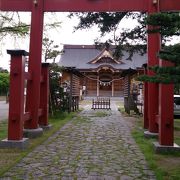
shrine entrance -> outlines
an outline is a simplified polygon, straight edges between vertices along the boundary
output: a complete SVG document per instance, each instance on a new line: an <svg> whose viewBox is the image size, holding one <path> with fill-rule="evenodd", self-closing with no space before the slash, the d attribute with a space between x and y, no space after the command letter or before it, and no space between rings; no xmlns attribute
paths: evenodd
<svg viewBox="0 0 180 180"><path fill-rule="evenodd" d="M106 97L111 97L112 95L112 72L109 68L109 70L103 70L99 71L99 96Z"/></svg>
<svg viewBox="0 0 180 180"><path fill-rule="evenodd" d="M8 52L11 56L12 63L16 61L11 68L11 74L10 95L10 109L9 116L8 139L5 143L13 143L14 139L18 143L22 143L23 137L23 128L37 132L40 125L45 120L45 125L49 125L46 121L48 116L47 117L48 100L47 96L48 88L46 80L46 71L44 71L41 63L43 24L44 12L108 12L133 11L146 12L150 14L158 12L180 11L180 0L168 1L170 0L128 0L130 1L119 0L61 0L0 0L0 11L31 11L31 28L30 39L29 62L29 70L26 75L22 69L24 65L24 57L28 54L24 51L10 51ZM148 129L148 133L151 134L158 133L159 137L158 145L168 146L174 147L173 126L173 84L167 85L151 83L145 83L144 110L144 128ZM160 59L156 55L161 47L161 38L159 34L148 34L148 66L160 65L161 66L167 66L167 64L162 64ZM23 87L25 78L28 80L27 85L27 105L25 113L22 105L24 102L23 96L24 92L24 87ZM148 71L148 75L152 75L152 71ZM45 64L44 67L48 67ZM149 26L148 28L153 28Z"/></svg>

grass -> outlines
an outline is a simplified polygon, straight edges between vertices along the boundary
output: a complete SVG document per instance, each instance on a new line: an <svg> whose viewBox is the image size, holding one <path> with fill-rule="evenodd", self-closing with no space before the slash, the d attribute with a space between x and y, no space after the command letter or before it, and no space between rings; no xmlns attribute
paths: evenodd
<svg viewBox="0 0 180 180"><path fill-rule="evenodd" d="M180 153L158 154L155 154L154 152L152 143L158 140L151 138L153 139L148 139L144 138L144 134L142 130L138 129L134 129L132 132L132 134L134 138L139 146L145 157L150 167L155 173L158 180L176 180L180 179Z"/></svg>
<svg viewBox="0 0 180 180"><path fill-rule="evenodd" d="M174 134L175 140L175 144L176 142L179 146L180 144L180 119L175 119L174 122L174 128L175 132Z"/></svg>
<svg viewBox="0 0 180 180"><path fill-rule="evenodd" d="M72 121L73 124L85 123L89 123L90 121L89 117L81 116L76 116L75 121Z"/></svg>
<svg viewBox="0 0 180 180"><path fill-rule="evenodd" d="M134 125L132 130L132 134L136 142L145 156L146 159L150 167L155 173L158 180L179 180L180 178L180 154L179 152L173 153L160 154L156 154L154 151L153 145L152 143L158 139L151 138L153 139L148 139L144 137L144 135L143 122L142 117L135 115L131 112L130 117L134 117L135 121L133 121ZM174 140L179 146L180 144L180 119L175 119L174 122ZM123 116L128 116L128 115L124 110L122 106L118 109L122 112Z"/></svg>
<svg viewBox="0 0 180 180"><path fill-rule="evenodd" d="M109 115L108 112L104 111L99 111L95 113L95 117L105 117Z"/></svg>
<svg viewBox="0 0 180 180"><path fill-rule="evenodd" d="M69 113L71 114L65 113L57 113L53 116L55 117L50 117L49 122L51 125L52 123L52 128L49 130L44 132L42 136L34 139L30 139L29 143L29 147L25 150L13 149L0 149L1 158L0 159L0 176L1 176L12 167L17 163L24 157L29 153L36 147L41 144L46 140L64 125L75 116L75 113ZM7 137L7 121L2 121L4 122L0 122L0 139L3 139Z"/></svg>
<svg viewBox="0 0 180 180"><path fill-rule="evenodd" d="M0 122L0 140L5 138L6 136L7 138L7 120L4 120Z"/></svg>

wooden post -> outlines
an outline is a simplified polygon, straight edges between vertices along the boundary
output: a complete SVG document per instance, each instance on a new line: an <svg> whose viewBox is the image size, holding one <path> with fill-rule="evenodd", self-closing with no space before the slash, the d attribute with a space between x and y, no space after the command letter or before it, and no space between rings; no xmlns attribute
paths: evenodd
<svg viewBox="0 0 180 180"><path fill-rule="evenodd" d="M99 75L97 75L97 98L99 95Z"/></svg>
<svg viewBox="0 0 180 180"><path fill-rule="evenodd" d="M172 84L160 84L159 87L159 144L162 145L169 146L173 146L174 142L174 96L173 98L174 92L174 85ZM162 60L160 60L160 66L163 67L172 66L174 65L170 62Z"/></svg>
<svg viewBox="0 0 180 180"><path fill-rule="evenodd" d="M73 79L73 75L71 71L70 74L70 86L69 99L69 112L73 111L72 110L72 99L73 101L72 96L72 87Z"/></svg>
<svg viewBox="0 0 180 180"><path fill-rule="evenodd" d="M114 97L114 81L112 81L112 97Z"/></svg>
<svg viewBox="0 0 180 180"><path fill-rule="evenodd" d="M79 109L79 97L76 98L77 103L76 101L77 104L75 105L77 105L76 108L78 111Z"/></svg>
<svg viewBox="0 0 180 180"><path fill-rule="evenodd" d="M149 122L148 129L150 133L158 133L158 125L156 121L156 115L158 115L158 84L156 83L148 83L148 116ZM157 54L160 49L161 43L160 44L161 38L159 33L154 33L152 34L148 34L148 66L154 66L159 64L159 60L157 56ZM159 12L159 3L158 0L156 4L154 4L152 0L149 0L149 8L148 13L149 15L154 13ZM148 70L148 75L151 76L155 74L152 71ZM154 27L148 26L148 29L152 29Z"/></svg>
<svg viewBox="0 0 180 180"><path fill-rule="evenodd" d="M39 117L39 125L42 126L48 126L48 119L49 103L49 64L47 63L43 63L42 66L42 75L43 81L41 82L40 97L40 109L44 110L43 111L43 115Z"/></svg>
<svg viewBox="0 0 180 180"><path fill-rule="evenodd" d="M10 76L10 85L9 104L9 110L8 129L8 140L22 140L23 138L23 126L24 122L23 118L24 114L24 95L25 75L25 57L23 57L29 54L26 51L22 50L7 50L7 53L11 55L11 59Z"/></svg>
<svg viewBox="0 0 180 180"><path fill-rule="evenodd" d="M29 66L29 72L32 73L32 81L28 81L27 86L27 87L26 110L32 114L32 120L25 122L25 128L28 129L36 129L38 128L38 124L39 118L38 114L40 103L40 92L41 72L41 65L42 45L43 25L44 14L43 10L44 6L44 0L38 0L38 4L33 4L32 7L31 24L30 41L30 45Z"/></svg>

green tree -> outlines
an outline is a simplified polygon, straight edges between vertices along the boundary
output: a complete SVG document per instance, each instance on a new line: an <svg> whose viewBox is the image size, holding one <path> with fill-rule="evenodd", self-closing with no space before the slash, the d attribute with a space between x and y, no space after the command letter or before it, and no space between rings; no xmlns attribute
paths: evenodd
<svg viewBox="0 0 180 180"><path fill-rule="evenodd" d="M143 55L146 51L146 26L143 20L146 16L146 14L145 13L123 12L89 12L87 13L72 13L68 16L71 18L75 16L79 18L79 23L75 28L75 30L84 29L88 29L94 26L98 27L100 34L101 32L100 37L96 40L95 41L96 46L97 44L97 48L102 48L108 44L115 44L116 46L115 50L114 55L117 59L123 55L122 51L125 50L130 53L129 54L129 58L127 59L131 60L131 58L134 52L138 52ZM134 19L138 20L138 24L132 29L128 29L124 27L122 30L119 27L123 19ZM102 38L109 34L110 33L114 34L109 38L104 42L102 42L101 38Z"/></svg>
<svg viewBox="0 0 180 180"><path fill-rule="evenodd" d="M84 29L88 29L94 26L98 28L100 33L101 33L99 38L95 40L95 44L97 45L97 48L102 48L108 44L112 44L116 45L115 51L114 52L114 56L117 58L123 56L123 49L127 52L129 52L129 56L126 60L131 60L133 54L139 52L142 56L146 51L147 37L147 33L145 19L147 16L147 13L130 12L88 12L86 13L70 13L69 16L70 18L76 16L79 20L79 24L74 28L75 30ZM135 20L138 22L132 29L128 29L126 28L126 24L123 24L122 23L124 19L128 19ZM112 33L112 37L108 38L105 42L100 42L102 41L102 37L104 38L108 34ZM169 40L168 36L163 36L162 41L164 43ZM119 28L121 24L123 25L123 29Z"/></svg>
<svg viewBox="0 0 180 180"><path fill-rule="evenodd" d="M5 72L0 72L0 95L7 95L7 93L9 89L9 73Z"/></svg>
<svg viewBox="0 0 180 180"><path fill-rule="evenodd" d="M58 66L55 62L56 57L61 54L61 51L59 51L59 46L54 44L54 41L49 39L50 38L44 38L43 41L43 49L44 61L47 62L48 60L52 60L53 61L50 65L50 88L49 86L50 92L50 99L49 97L50 103L50 113L52 114L58 110L60 110L60 99L62 98L63 94L63 90L60 86L60 78L62 70L62 68Z"/></svg>
<svg viewBox="0 0 180 180"><path fill-rule="evenodd" d="M18 38L23 38L28 36L30 32L30 18L28 23L26 18L26 20L23 20L22 16L23 17L25 13L13 12L0 12L0 38L1 42L7 35L10 35L12 37ZM55 13L51 13L47 15L50 16L51 16L51 22L49 22L45 23L44 28L44 33L47 33L49 29L54 29L60 27L61 23L62 22L57 21L57 19L56 18L52 18L56 16ZM26 13L26 16L28 16L28 13ZM30 13L29 16L30 17ZM45 17L46 19L46 16Z"/></svg>
<svg viewBox="0 0 180 180"><path fill-rule="evenodd" d="M156 73L154 76L148 76L146 75L139 77L139 80L152 82L163 83L167 83L165 84L171 83L180 84L180 43L178 43L173 45L167 46L162 46L162 49L158 52L158 57L163 60L170 62L174 64L174 66L170 67L159 67L161 66L147 67ZM153 26L155 27L148 33L159 33L164 37L170 37L174 35L180 35L180 17L179 13L157 13L152 15L151 15L146 19L146 23Z"/></svg>
<svg viewBox="0 0 180 180"><path fill-rule="evenodd" d="M60 110L60 104L63 97L63 90L61 86L60 85L60 80L62 71L62 67L59 67L56 63L52 63L51 65L50 63L50 77L49 75L50 79L50 96L49 101L50 99L50 112L53 116L53 113L59 110Z"/></svg>
<svg viewBox="0 0 180 180"><path fill-rule="evenodd" d="M52 60L54 64L55 62L56 57L62 53L62 51L59 51L59 45L55 45L53 40L51 40L48 38L44 38L43 41L43 49L44 61L47 62L47 60Z"/></svg>
<svg viewBox="0 0 180 180"><path fill-rule="evenodd" d="M8 73L8 70L1 67L0 68L0 73Z"/></svg>
<svg viewBox="0 0 180 180"><path fill-rule="evenodd" d="M20 14L17 12L1 12L0 15L0 37L1 39L9 35L17 37L23 37L29 34L29 31L30 25L29 25L21 20Z"/></svg>

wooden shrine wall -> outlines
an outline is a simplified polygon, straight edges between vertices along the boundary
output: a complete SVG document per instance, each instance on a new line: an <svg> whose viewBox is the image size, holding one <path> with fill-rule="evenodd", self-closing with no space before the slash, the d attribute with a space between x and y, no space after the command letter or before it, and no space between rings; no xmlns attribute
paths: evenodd
<svg viewBox="0 0 180 180"><path fill-rule="evenodd" d="M73 74L72 75L72 96L80 96L80 79L77 75Z"/></svg>

